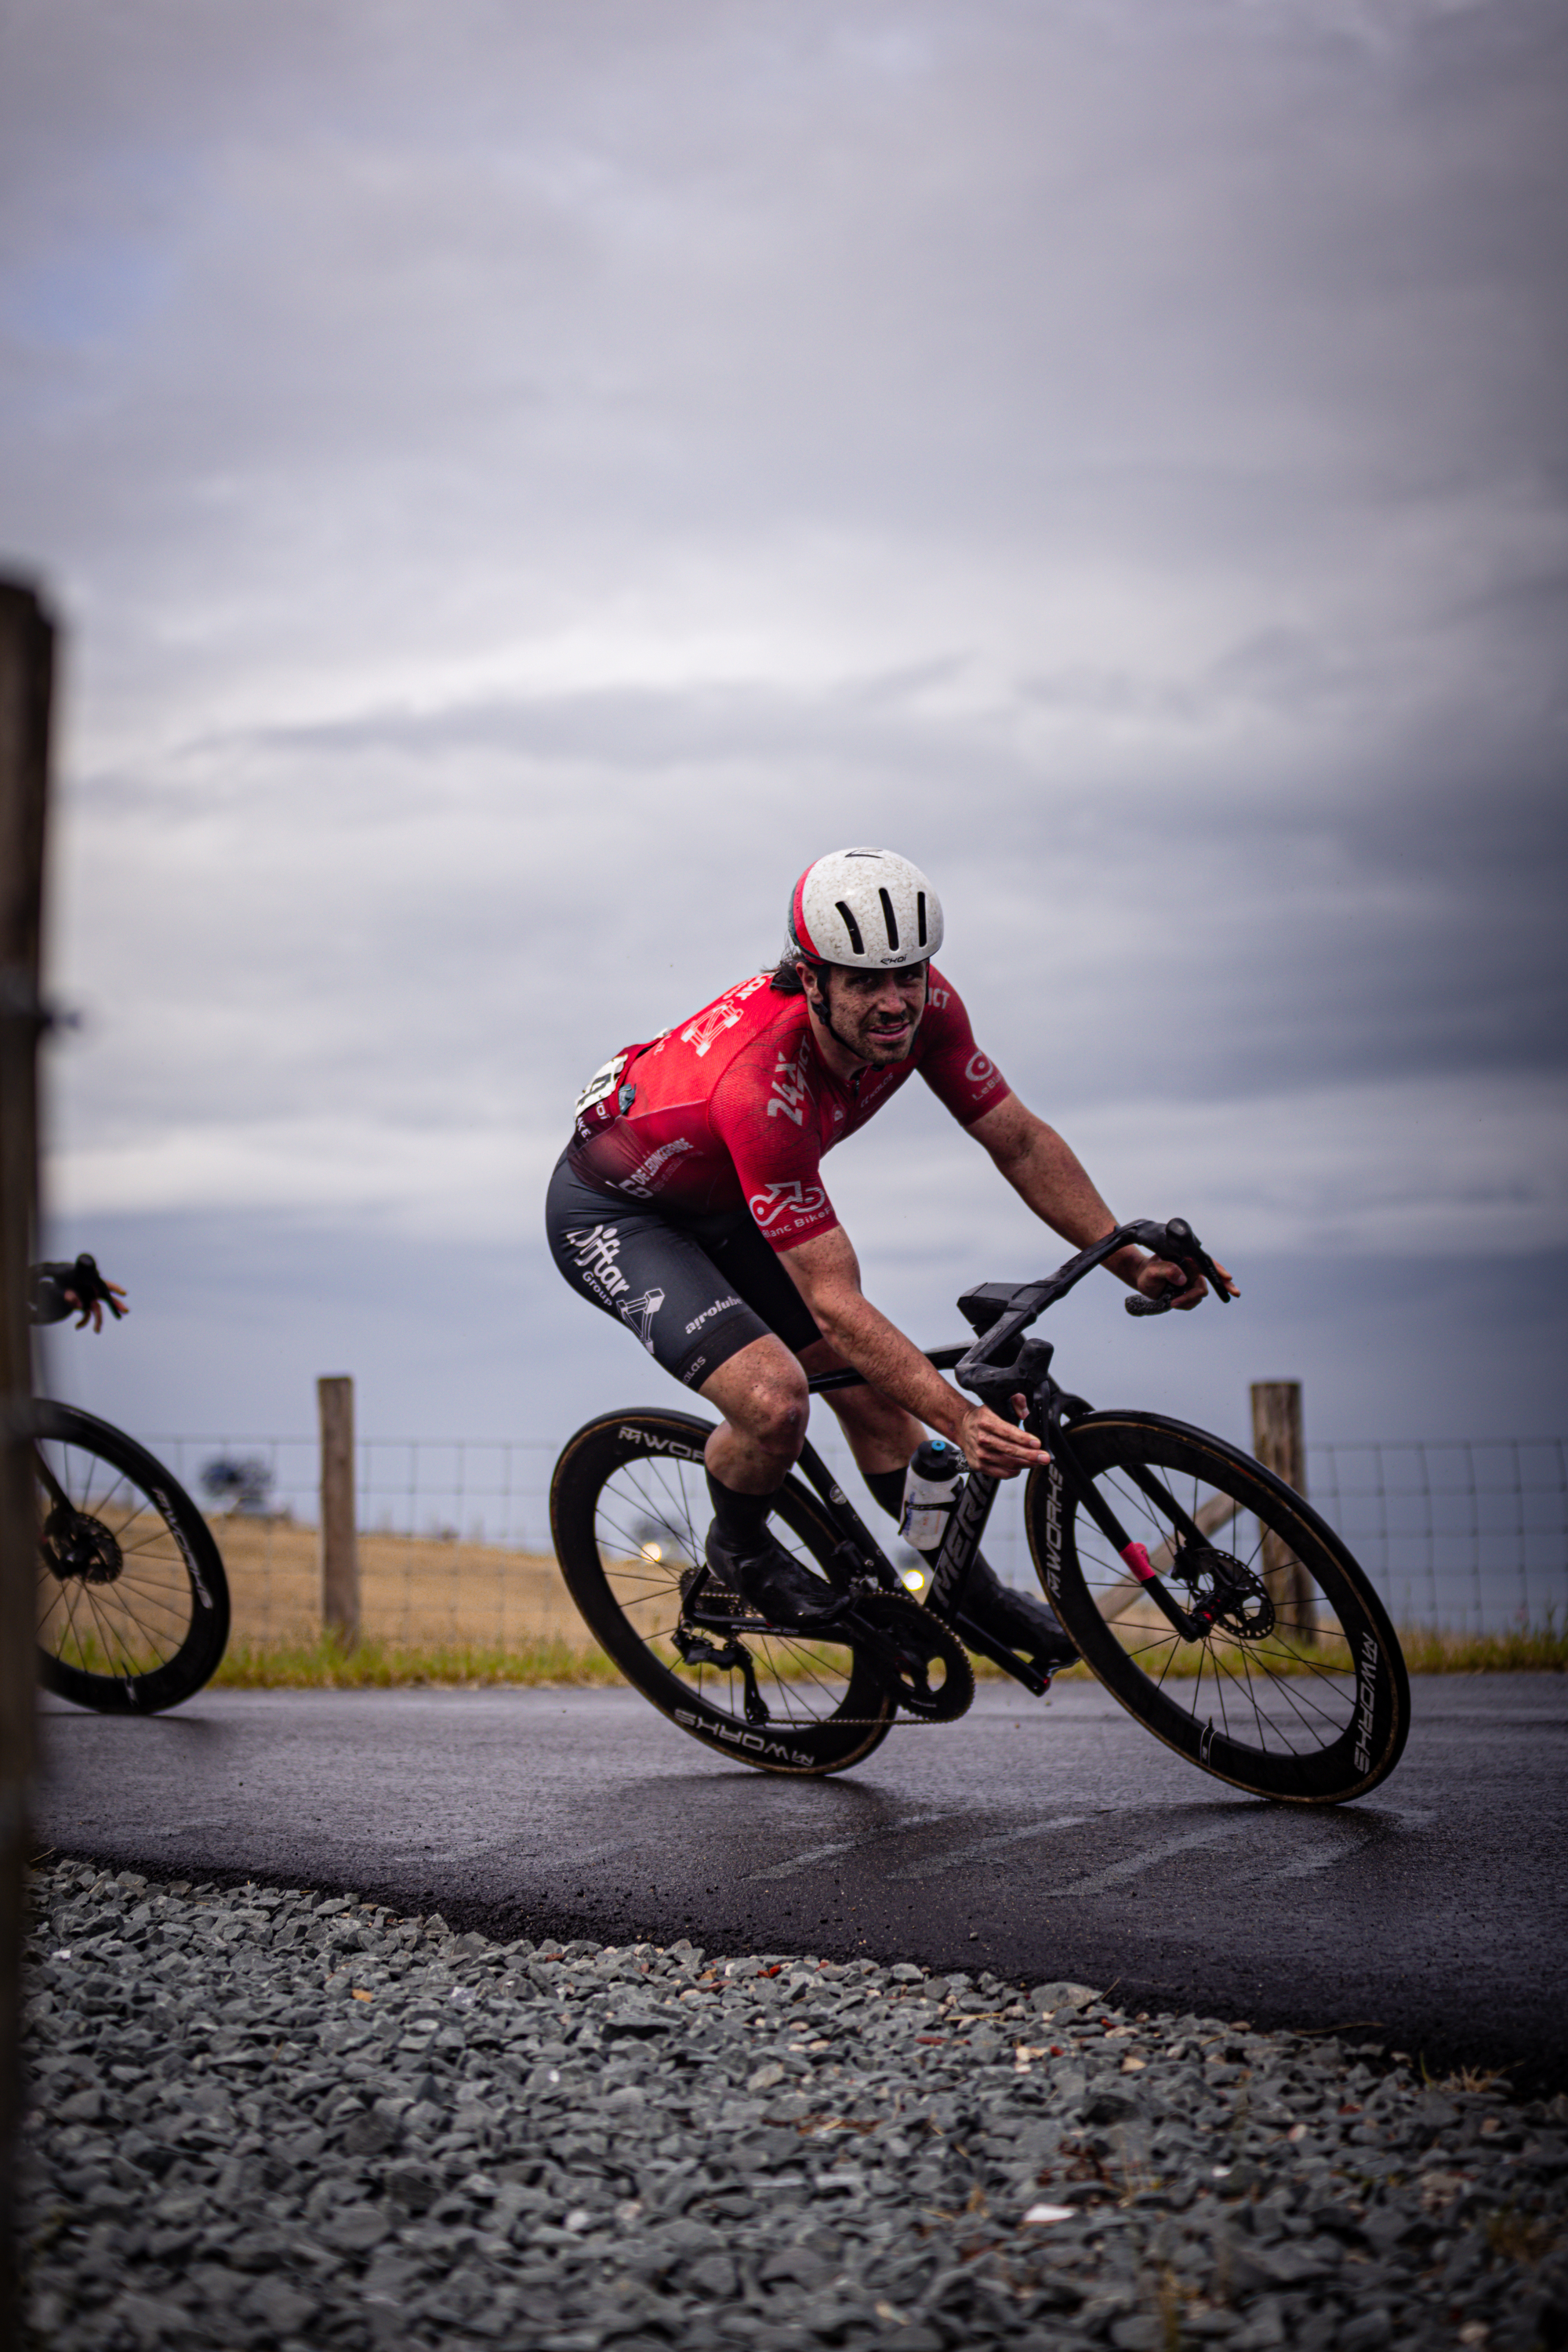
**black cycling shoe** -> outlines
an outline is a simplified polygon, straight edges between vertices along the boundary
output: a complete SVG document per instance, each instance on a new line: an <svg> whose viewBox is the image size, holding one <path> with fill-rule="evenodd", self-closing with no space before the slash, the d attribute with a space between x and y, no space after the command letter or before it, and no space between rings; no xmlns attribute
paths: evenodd
<svg viewBox="0 0 1568 2352"><path fill-rule="evenodd" d="M1040 1597L1004 1585L986 1561L978 1555L971 1566L960 1605L961 1612L1009 1650L1025 1653L1040 1672L1049 1674L1079 1661L1079 1653L1049 1607Z"/></svg>
<svg viewBox="0 0 1568 2352"><path fill-rule="evenodd" d="M760 1552L742 1555L732 1550L722 1539L716 1520L708 1531L704 1557L715 1582L740 1597L771 1624L788 1630L805 1630L822 1622L836 1610L842 1597L823 1579L812 1573L769 1538Z"/></svg>

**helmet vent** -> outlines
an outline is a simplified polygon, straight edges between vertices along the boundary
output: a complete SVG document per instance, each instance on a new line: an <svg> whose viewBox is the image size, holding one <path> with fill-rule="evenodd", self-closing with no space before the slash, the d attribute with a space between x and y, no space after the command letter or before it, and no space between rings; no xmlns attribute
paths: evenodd
<svg viewBox="0 0 1568 2352"><path fill-rule="evenodd" d="M878 890L884 915L889 946L890 950L897 950L900 944L899 929L890 895L885 886Z"/></svg>
<svg viewBox="0 0 1568 2352"><path fill-rule="evenodd" d="M926 893L921 890L917 895L918 933L918 944L923 948L927 943Z"/></svg>
<svg viewBox="0 0 1568 2352"><path fill-rule="evenodd" d="M862 936L855 918L847 903L841 899L836 902L837 910L842 918L846 926L852 952L858 957L865 952ZM889 920L891 925L891 912L885 889L881 894L884 906L889 911Z"/></svg>

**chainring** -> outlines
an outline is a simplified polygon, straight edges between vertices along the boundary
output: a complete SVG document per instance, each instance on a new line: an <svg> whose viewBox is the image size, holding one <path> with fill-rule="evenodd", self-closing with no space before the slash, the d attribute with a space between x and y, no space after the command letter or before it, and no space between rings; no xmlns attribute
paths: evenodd
<svg viewBox="0 0 1568 2352"><path fill-rule="evenodd" d="M974 1678L969 1657L957 1637L930 1611L904 1596L880 1591L857 1593L852 1615L873 1637L856 1643L860 1655L870 1658L890 1696L909 1714L927 1722L952 1722L967 1711L974 1696ZM932 1686L931 1667L940 1661L942 1678Z"/></svg>

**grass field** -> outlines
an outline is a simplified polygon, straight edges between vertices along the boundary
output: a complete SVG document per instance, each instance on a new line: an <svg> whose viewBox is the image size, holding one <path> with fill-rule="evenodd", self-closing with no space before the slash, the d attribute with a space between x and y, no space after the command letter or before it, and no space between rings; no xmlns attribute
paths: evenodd
<svg viewBox="0 0 1568 2352"><path fill-rule="evenodd" d="M591 1647L589 1636L564 1587L554 1558L446 1539L362 1533L359 1538L362 1630L365 1641L390 1652L430 1654L527 1653L541 1646L564 1654ZM233 1611L231 1650L288 1650L315 1644L321 1625L317 1532L286 1520L236 1517L212 1521L227 1573Z"/></svg>
<svg viewBox="0 0 1568 2352"><path fill-rule="evenodd" d="M230 1643L215 1681L235 1687L605 1684L620 1679L575 1611L552 1558L446 1540L370 1534L361 1535L362 1642L350 1653L321 1633L316 1531L289 1522L234 1517L213 1523L230 1580L234 1621ZM1401 1637L1411 1672L1568 1671L1568 1633L1547 1626L1479 1637L1408 1628ZM999 1670L977 1660L977 1675L994 1678ZM1065 1679L1088 1680L1087 1670L1079 1666ZM1139 1630L1129 1621L1123 1631L1131 1641Z"/></svg>

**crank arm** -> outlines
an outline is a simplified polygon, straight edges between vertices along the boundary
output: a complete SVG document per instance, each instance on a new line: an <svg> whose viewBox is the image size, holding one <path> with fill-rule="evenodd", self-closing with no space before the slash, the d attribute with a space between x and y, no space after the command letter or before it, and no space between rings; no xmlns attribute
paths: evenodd
<svg viewBox="0 0 1568 2352"><path fill-rule="evenodd" d="M1049 1689L1049 1677L985 1633L972 1620L960 1613L947 1615L944 1620L968 1650L984 1657L1019 1683L1034 1696L1043 1696Z"/></svg>

